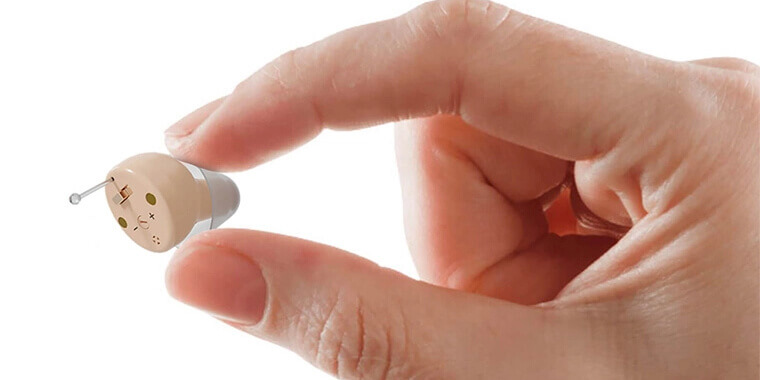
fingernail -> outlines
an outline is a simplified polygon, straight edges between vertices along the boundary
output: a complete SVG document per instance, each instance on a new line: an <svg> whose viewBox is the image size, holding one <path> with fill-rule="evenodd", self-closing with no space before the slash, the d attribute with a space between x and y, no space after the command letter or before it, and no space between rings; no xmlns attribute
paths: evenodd
<svg viewBox="0 0 760 380"><path fill-rule="evenodd" d="M164 131L165 137L168 139L180 139L188 136L192 134L197 130L201 129L204 124L219 110L224 103L227 97L222 97L199 108L181 119Z"/></svg>
<svg viewBox="0 0 760 380"><path fill-rule="evenodd" d="M168 137L178 138L186 136L192 133L196 129L197 125L189 123L178 122L168 128L164 132L165 136Z"/></svg>
<svg viewBox="0 0 760 380"><path fill-rule="evenodd" d="M182 119L178 121L163 132L166 138L181 138L186 137L192 134L197 130L200 129L201 125L205 123L208 118L216 112L216 108L214 111L207 115L201 120L195 120L196 116L193 114L191 114Z"/></svg>
<svg viewBox="0 0 760 380"><path fill-rule="evenodd" d="M181 248L175 255L168 267L166 277L166 284L170 295L182 302L202 310L221 319L240 324L250 325L258 323L262 318L266 303L266 283L259 266L249 258L238 252L230 249L198 245Z"/></svg>
<svg viewBox="0 0 760 380"><path fill-rule="evenodd" d="M171 135L167 133L165 136L165 144L170 151L175 152L181 151L188 143L190 139L187 135L183 136L179 136Z"/></svg>

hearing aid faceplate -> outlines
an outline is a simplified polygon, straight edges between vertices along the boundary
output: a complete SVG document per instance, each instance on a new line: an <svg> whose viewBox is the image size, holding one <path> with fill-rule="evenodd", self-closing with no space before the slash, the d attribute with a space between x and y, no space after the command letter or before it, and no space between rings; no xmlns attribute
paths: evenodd
<svg viewBox="0 0 760 380"><path fill-rule="evenodd" d="M117 224L131 239L144 248L156 252L166 251L178 244L188 236L196 223L210 219L212 215L210 192L205 180L195 178L184 164L166 155L155 153L148 153L132 157L117 165L106 176L114 179L105 186L107 202Z"/></svg>
<svg viewBox="0 0 760 380"><path fill-rule="evenodd" d="M197 233L218 227L235 213L239 205L240 195L236 185L225 175L199 168L193 165L181 162L167 155L156 153L147 153L132 157L119 164L110 171L103 182L81 193L73 193L69 198L70 203L77 205L85 197L101 188L105 188L106 198L116 223L131 239L144 248L156 252L166 251L177 245L187 238Z"/></svg>

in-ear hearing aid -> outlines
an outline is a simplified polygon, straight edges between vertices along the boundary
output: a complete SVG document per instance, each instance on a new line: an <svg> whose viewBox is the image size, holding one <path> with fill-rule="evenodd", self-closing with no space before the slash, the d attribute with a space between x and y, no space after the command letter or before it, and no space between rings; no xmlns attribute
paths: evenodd
<svg viewBox="0 0 760 380"><path fill-rule="evenodd" d="M154 252L164 252L176 246L190 236L200 232L216 228L232 216L238 208L240 197L238 189L232 180L223 174L199 168L193 165L179 161L167 155L156 153L145 153L128 158L110 170L103 182L79 194L73 193L68 200L73 204L77 204L85 197L101 188L105 188L107 202L117 224L133 241L142 247Z"/></svg>

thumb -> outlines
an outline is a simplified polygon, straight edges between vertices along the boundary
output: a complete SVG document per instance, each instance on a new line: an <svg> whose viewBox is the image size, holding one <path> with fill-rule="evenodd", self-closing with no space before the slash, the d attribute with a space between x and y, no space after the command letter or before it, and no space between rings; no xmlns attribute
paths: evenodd
<svg viewBox="0 0 760 380"><path fill-rule="evenodd" d="M167 272L167 289L177 299L206 311L251 334L291 349L316 366L340 378L384 379L389 378L554 378L567 376L571 357L578 357L578 341L561 324L556 310L520 306L503 301L438 287L417 281L340 250L308 241L266 233L242 230L216 230L201 235L185 243L172 259Z"/></svg>

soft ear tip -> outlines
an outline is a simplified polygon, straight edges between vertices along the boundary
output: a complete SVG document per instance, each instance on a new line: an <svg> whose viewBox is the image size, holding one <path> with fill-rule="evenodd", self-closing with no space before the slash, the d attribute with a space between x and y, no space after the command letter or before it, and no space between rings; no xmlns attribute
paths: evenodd
<svg viewBox="0 0 760 380"><path fill-rule="evenodd" d="M239 207L240 199L240 193L238 187L230 178L223 174L216 172L201 169L206 179L211 196L212 210L211 230L217 228L234 214Z"/></svg>

